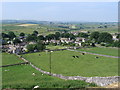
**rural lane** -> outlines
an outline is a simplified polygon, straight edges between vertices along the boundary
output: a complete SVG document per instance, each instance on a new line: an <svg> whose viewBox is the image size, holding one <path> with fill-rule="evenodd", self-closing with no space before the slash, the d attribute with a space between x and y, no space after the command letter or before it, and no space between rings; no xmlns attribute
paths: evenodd
<svg viewBox="0 0 120 90"><path fill-rule="evenodd" d="M71 49L67 49L67 50L72 51L84 53L89 54L101 56L113 58L120 58L120 57L107 55L99 54L93 53L82 51L75 50Z"/></svg>

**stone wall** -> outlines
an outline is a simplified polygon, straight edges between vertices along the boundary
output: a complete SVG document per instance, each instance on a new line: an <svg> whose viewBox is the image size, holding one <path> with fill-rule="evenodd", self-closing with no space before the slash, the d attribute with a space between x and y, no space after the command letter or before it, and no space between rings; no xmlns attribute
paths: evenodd
<svg viewBox="0 0 120 90"><path fill-rule="evenodd" d="M7 65L0 66L1 67L5 67L12 66L25 64L29 64L29 62L22 62L24 63L20 63Z"/></svg>
<svg viewBox="0 0 120 90"><path fill-rule="evenodd" d="M50 75L56 77L67 80L82 80L86 82L98 84L96 85L100 86L106 86L113 83L118 82L120 82L120 76L116 76L106 77L89 77L75 76L64 76L61 74L55 74L45 71L42 70L34 65L30 62L23 58L22 58L25 62L29 62L30 65L37 70L43 73L44 74Z"/></svg>
<svg viewBox="0 0 120 90"><path fill-rule="evenodd" d="M99 86L106 86L113 83L118 82L120 80L120 76L116 76L106 77L89 77L75 76L64 76L61 74L55 74L41 70L42 69L38 68L31 63L30 64L31 66L37 70L45 74L52 75L50 76L58 77L62 79L69 80L82 80L90 83L94 83L98 85Z"/></svg>

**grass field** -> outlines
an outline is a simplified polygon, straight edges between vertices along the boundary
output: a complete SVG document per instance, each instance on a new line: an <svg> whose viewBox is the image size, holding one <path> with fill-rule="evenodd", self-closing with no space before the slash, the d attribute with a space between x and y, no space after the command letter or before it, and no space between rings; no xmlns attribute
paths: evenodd
<svg viewBox="0 0 120 90"><path fill-rule="evenodd" d="M95 55L91 55L87 54L85 55L81 55L81 53L70 51L55 51L57 52L52 52L51 57L51 64L52 70L51 68L52 73L62 74L68 76L88 76L86 77L93 76L117 76L118 74L118 59L111 58L99 56L98 60L97 58L96 60ZM22 57L24 57L38 67L44 70L49 71L50 71L50 58L49 60L50 55L49 52L41 52L39 53L35 53L27 54ZM81 58L75 58L71 57L74 55L77 55ZM38 55L41 54L41 56Z"/></svg>
<svg viewBox="0 0 120 90"><path fill-rule="evenodd" d="M118 50L120 50L120 49L112 48L103 47L105 48L96 47L92 47L94 48L85 48L79 49L77 50L83 51L95 53L100 54L109 55L114 56L118 56Z"/></svg>
<svg viewBox="0 0 120 90"><path fill-rule="evenodd" d="M41 87L39 88L82 88L86 87L95 86L95 84L90 84L83 81L73 80L74 81L70 80L63 80L58 78L43 74L40 72L36 70L29 65L17 65L19 66L15 66L3 67L2 70L2 88L29 88L29 89L32 88L37 85ZM9 61L9 63L13 62L11 63L17 63L15 62L19 59L15 57L16 56L9 54L11 55L3 53L3 58L4 64L8 64ZM31 74L35 73L35 76L34 76ZM12 56L13 58L13 59L11 58Z"/></svg>
<svg viewBox="0 0 120 90"><path fill-rule="evenodd" d="M37 85L41 87L39 88L75 88L75 87L79 88L91 86L94 86L94 84L90 84L83 81L73 80L75 81L69 80L65 80L67 81L58 78L43 74L33 68L29 65L22 65L20 66L16 66L6 67L2 69L2 82L3 88L32 88ZM35 76L32 75L32 73L35 73Z"/></svg>
<svg viewBox="0 0 120 90"><path fill-rule="evenodd" d="M3 23L2 28L2 32L7 33L10 31L12 31L17 35L18 35L22 32L24 32L26 34L30 34L35 30L36 30L40 33L38 34L46 35L55 33L55 31L47 31L48 27L43 25L33 24L6 24L4 25ZM49 29L51 29L50 27Z"/></svg>
<svg viewBox="0 0 120 90"><path fill-rule="evenodd" d="M2 31L5 33L9 33L7 32L12 31L17 35L19 35L19 33L23 32L27 34L31 34L34 30L36 30L40 33L38 34L46 35L55 33L57 31L62 31L66 30L72 32L87 31L93 32L96 31L102 32L117 33L118 31L118 27L117 26L106 28L98 28L97 29L98 25L97 26L95 25L88 25L86 24L82 27L86 26L85 27L89 26L87 27L93 27L91 26L96 27L96 28L92 29L86 29L88 28L83 29L71 30L68 28L60 28L55 25L49 25L45 24L47 25L37 24L4 24L0 26L2 29Z"/></svg>
<svg viewBox="0 0 120 90"><path fill-rule="evenodd" d="M2 53L2 65L17 64L18 63L25 62L23 61L14 55L15 54Z"/></svg>
<svg viewBox="0 0 120 90"><path fill-rule="evenodd" d="M68 47L63 46L57 46L59 45L55 46L49 45L45 47L47 48L46 49L54 50L55 49L64 49Z"/></svg>
<svg viewBox="0 0 120 90"><path fill-rule="evenodd" d="M15 25L18 26L33 26L38 24L18 24L20 25Z"/></svg>

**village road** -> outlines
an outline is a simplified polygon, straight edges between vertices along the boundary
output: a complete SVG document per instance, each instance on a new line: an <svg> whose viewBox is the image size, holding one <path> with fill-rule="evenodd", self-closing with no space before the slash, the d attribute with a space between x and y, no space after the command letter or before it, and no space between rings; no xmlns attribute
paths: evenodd
<svg viewBox="0 0 120 90"><path fill-rule="evenodd" d="M67 50L72 51L84 53L89 54L101 56L113 58L120 58L120 57L107 55L100 54L88 52L75 50L71 49L67 49Z"/></svg>

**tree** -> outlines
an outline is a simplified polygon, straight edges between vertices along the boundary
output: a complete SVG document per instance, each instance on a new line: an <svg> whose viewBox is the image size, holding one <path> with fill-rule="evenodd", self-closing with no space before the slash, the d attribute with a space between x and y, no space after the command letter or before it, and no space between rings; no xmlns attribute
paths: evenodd
<svg viewBox="0 0 120 90"><path fill-rule="evenodd" d="M37 36L36 36L29 34L26 39L28 41L35 41L36 43L37 39Z"/></svg>
<svg viewBox="0 0 120 90"><path fill-rule="evenodd" d="M115 41L112 45L115 47L119 47L120 49L120 39L119 41Z"/></svg>
<svg viewBox="0 0 120 90"><path fill-rule="evenodd" d="M44 40L45 39L43 35L39 35L38 38L38 40Z"/></svg>
<svg viewBox="0 0 120 90"><path fill-rule="evenodd" d="M56 39L55 38L55 34L50 34L46 36L46 40Z"/></svg>
<svg viewBox="0 0 120 90"><path fill-rule="evenodd" d="M88 38L89 35L86 33L82 33L82 32L78 34L79 37Z"/></svg>
<svg viewBox="0 0 120 90"><path fill-rule="evenodd" d="M35 48L35 45L33 44L28 44L26 48L27 48L28 52L33 52Z"/></svg>
<svg viewBox="0 0 120 90"><path fill-rule="evenodd" d="M68 38L69 38L69 33L63 33L62 32L61 37Z"/></svg>
<svg viewBox="0 0 120 90"><path fill-rule="evenodd" d="M60 32L56 32L55 35L58 37L60 37Z"/></svg>
<svg viewBox="0 0 120 90"><path fill-rule="evenodd" d="M33 31L33 34L37 36L38 35L38 31L34 30L36 31Z"/></svg>
<svg viewBox="0 0 120 90"><path fill-rule="evenodd" d="M13 33L15 32L10 31L8 34L9 38L12 39L16 37L17 36Z"/></svg>
<svg viewBox="0 0 120 90"><path fill-rule="evenodd" d="M42 51L45 49L45 45L43 43L39 42L36 44L36 46L35 50L36 48L39 52L39 50Z"/></svg>
<svg viewBox="0 0 120 90"><path fill-rule="evenodd" d="M9 38L9 35L5 33L2 33L2 38Z"/></svg>
<svg viewBox="0 0 120 90"><path fill-rule="evenodd" d="M75 37L71 32L69 35L70 40L71 39L75 39Z"/></svg>
<svg viewBox="0 0 120 90"><path fill-rule="evenodd" d="M120 34L117 34L116 38L119 39L120 39Z"/></svg>
<svg viewBox="0 0 120 90"><path fill-rule="evenodd" d="M106 28L107 28L107 25L103 26Z"/></svg>
<svg viewBox="0 0 120 90"><path fill-rule="evenodd" d="M14 44L17 44L22 42L17 38L16 37L13 41Z"/></svg>
<svg viewBox="0 0 120 90"><path fill-rule="evenodd" d="M55 39L58 40L61 34L58 32L56 32L55 35Z"/></svg>
<svg viewBox="0 0 120 90"><path fill-rule="evenodd" d="M103 42L108 43L112 43L113 42L112 37L112 35L106 32L101 33L99 35L98 42L101 42L99 43Z"/></svg>
<svg viewBox="0 0 120 90"><path fill-rule="evenodd" d="M20 36L25 36L25 33L20 33L19 37Z"/></svg>
<svg viewBox="0 0 120 90"><path fill-rule="evenodd" d="M92 32L90 36L91 39L93 40L94 39L96 43L98 41L99 35L100 33L96 31L97 32Z"/></svg>
<svg viewBox="0 0 120 90"><path fill-rule="evenodd" d="M44 44L41 42L36 43L38 44L28 44L27 47L28 52L33 52L35 50L42 51L46 48Z"/></svg>

